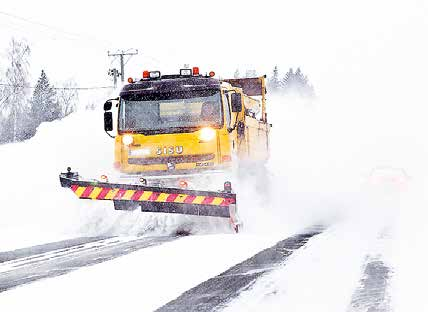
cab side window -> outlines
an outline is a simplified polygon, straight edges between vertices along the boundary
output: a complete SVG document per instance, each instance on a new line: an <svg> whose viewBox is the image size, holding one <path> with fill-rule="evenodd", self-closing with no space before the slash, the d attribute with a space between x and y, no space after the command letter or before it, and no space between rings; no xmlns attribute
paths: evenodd
<svg viewBox="0 0 428 312"><path fill-rule="evenodd" d="M229 97L226 93L222 93L223 103L224 103L224 107L226 122L227 127L230 127L231 115L231 113L229 101Z"/></svg>

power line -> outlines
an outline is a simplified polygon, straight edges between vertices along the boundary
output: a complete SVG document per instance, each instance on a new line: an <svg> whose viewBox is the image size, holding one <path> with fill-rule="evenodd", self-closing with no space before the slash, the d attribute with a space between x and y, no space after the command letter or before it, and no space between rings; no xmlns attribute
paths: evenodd
<svg viewBox="0 0 428 312"><path fill-rule="evenodd" d="M99 44L99 46L107 47L113 45L113 42L103 39L97 37L92 35L75 33L67 31L58 27L42 23L23 17L6 12L0 10L0 15L6 16L30 24L39 26L57 33L61 33L68 36L63 36L63 38L70 40L91 40L91 43L95 43L92 41L95 40L103 44ZM158 63L162 63L160 60L152 56L143 53L143 56L152 60ZM121 52L130 55L134 55L138 53L138 50L135 49L136 53L127 53L134 49L129 49ZM12 24L6 26L19 31L25 31L25 29L13 27ZM120 54L119 53L115 53L110 65L115 61ZM16 23L13 23L14 26L22 27ZM130 58L130 56L127 61L123 64L126 65ZM3 20L0 22L8 23L7 21ZM122 77L122 82L124 81L124 77ZM55 36L54 34L49 36ZM34 29L31 30L34 31ZM52 38L55 39L55 37Z"/></svg>
<svg viewBox="0 0 428 312"><path fill-rule="evenodd" d="M87 90L106 89L114 89L114 87L112 86L96 86L94 87L53 87L50 89L59 90ZM16 87L30 89L35 89L35 86L29 86L17 85L1 83L0 82L0 86Z"/></svg>
<svg viewBox="0 0 428 312"><path fill-rule="evenodd" d="M109 44L107 45L111 45L112 43L102 39L96 38L95 36L89 35L70 32L60 28L32 20L3 11L0 11L0 15L6 16L11 18L25 22L34 25L40 26L46 29L48 29L57 32L55 33L60 33L77 38L82 38L86 37L86 39L95 40L100 42L104 42L104 45ZM68 38L68 39L73 40L72 38Z"/></svg>
<svg viewBox="0 0 428 312"><path fill-rule="evenodd" d="M26 18L15 15L2 11L0 11L0 14L29 23L35 25L41 26L49 29L53 29L56 31L64 33L69 35L76 36L80 36L77 34L71 33L63 30L56 27L45 24L31 20L30 20Z"/></svg>

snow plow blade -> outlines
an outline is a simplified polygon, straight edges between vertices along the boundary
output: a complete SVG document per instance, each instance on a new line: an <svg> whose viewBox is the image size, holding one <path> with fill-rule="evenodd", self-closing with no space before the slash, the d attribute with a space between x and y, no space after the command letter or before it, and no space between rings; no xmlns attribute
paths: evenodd
<svg viewBox="0 0 428 312"><path fill-rule="evenodd" d="M85 180L80 177L77 172L72 172L69 169L68 172L59 174L60 182L62 187L69 188L81 199L104 200L110 200L114 202L114 208L117 210L134 210L139 208L145 212L177 213L180 214L229 218L234 227L238 224L236 216L236 194L231 192L221 191L217 192L193 190L174 188L156 187L143 185L110 183L94 180Z"/></svg>

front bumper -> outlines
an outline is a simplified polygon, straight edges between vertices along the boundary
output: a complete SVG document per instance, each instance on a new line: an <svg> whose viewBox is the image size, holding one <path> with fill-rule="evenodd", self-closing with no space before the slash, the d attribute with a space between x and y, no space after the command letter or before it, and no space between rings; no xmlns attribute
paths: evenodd
<svg viewBox="0 0 428 312"><path fill-rule="evenodd" d="M119 180L121 183L144 184L148 186L158 187L181 188L181 182L185 181L188 189L201 189L213 191L217 191L223 189L223 185L225 181L232 181L232 174L231 170L219 169L214 170L194 170L170 172L151 172L135 174L124 174L120 175Z"/></svg>

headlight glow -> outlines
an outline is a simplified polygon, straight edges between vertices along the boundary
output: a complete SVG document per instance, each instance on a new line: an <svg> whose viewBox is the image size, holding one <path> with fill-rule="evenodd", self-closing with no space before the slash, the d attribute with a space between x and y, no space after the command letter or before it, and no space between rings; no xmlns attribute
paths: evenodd
<svg viewBox="0 0 428 312"><path fill-rule="evenodd" d="M126 145L130 145L133 141L133 137L134 136L130 135L126 134L128 135L124 135L122 139L123 144Z"/></svg>
<svg viewBox="0 0 428 312"><path fill-rule="evenodd" d="M205 142L210 141L214 139L216 135L216 131L214 129L207 127L206 128L202 128L200 131L200 135L199 136L200 140Z"/></svg>

